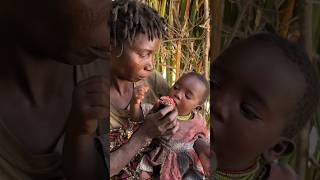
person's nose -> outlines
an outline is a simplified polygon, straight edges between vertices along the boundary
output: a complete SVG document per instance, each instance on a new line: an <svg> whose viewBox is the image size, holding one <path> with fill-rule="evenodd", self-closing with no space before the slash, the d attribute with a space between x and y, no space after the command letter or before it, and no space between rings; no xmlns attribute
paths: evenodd
<svg viewBox="0 0 320 180"><path fill-rule="evenodd" d="M219 122L222 123L227 123L230 118L230 110L232 99L231 95L230 95L226 93L221 93L215 92L217 93L214 93L213 97L211 100L211 101L210 105L213 117L213 121Z"/></svg>
<svg viewBox="0 0 320 180"><path fill-rule="evenodd" d="M175 98L179 100L181 100L182 96L182 92L181 91L177 91L174 95Z"/></svg>
<svg viewBox="0 0 320 180"><path fill-rule="evenodd" d="M153 61L153 57L150 57L147 61L144 68L145 71L153 71L154 67Z"/></svg>

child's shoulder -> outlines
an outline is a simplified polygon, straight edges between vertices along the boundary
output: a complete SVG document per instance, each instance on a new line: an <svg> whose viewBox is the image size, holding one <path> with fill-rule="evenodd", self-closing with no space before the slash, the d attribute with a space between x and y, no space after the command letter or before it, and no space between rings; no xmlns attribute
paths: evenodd
<svg viewBox="0 0 320 180"><path fill-rule="evenodd" d="M271 164L270 165L270 175L268 179L269 180L277 180L281 179L290 180L297 180L299 179L297 175L291 167L287 165L273 163Z"/></svg>

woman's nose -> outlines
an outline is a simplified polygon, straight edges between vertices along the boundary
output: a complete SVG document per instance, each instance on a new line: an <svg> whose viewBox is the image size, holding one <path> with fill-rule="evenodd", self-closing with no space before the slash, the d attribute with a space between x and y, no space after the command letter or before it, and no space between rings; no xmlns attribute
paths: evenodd
<svg viewBox="0 0 320 180"><path fill-rule="evenodd" d="M146 63L144 69L144 70L148 71L152 71L154 68L153 62L153 58L149 58Z"/></svg>

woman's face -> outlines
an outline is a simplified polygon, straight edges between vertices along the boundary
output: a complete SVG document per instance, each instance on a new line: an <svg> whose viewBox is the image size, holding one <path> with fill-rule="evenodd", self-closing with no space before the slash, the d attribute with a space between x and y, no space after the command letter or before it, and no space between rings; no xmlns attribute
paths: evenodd
<svg viewBox="0 0 320 180"><path fill-rule="evenodd" d="M153 70L153 62L154 56L159 47L160 41L157 39L149 40L147 35L140 33L135 38L131 45L126 42L123 44L118 44L117 49L111 51L112 72L119 78L128 81L135 82L147 78Z"/></svg>
<svg viewBox="0 0 320 180"><path fill-rule="evenodd" d="M99 58L106 58L109 41L109 29L107 25L111 1L107 0L48 0L44 1L40 0L31 0L27 1L19 0L13 0L10 14L14 23L15 36L16 36L18 43L30 52L35 52L36 54L52 58L58 61L69 64L81 64L88 63Z"/></svg>

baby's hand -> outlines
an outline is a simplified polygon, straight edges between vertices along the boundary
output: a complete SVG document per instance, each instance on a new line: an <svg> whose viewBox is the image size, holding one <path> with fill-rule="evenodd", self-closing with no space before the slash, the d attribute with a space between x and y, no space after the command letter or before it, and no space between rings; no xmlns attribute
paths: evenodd
<svg viewBox="0 0 320 180"><path fill-rule="evenodd" d="M144 98L145 93L148 92L149 88L149 86L147 85L140 85L136 87L135 87L132 100L132 104L135 105L139 105L137 104L141 105L140 104Z"/></svg>

